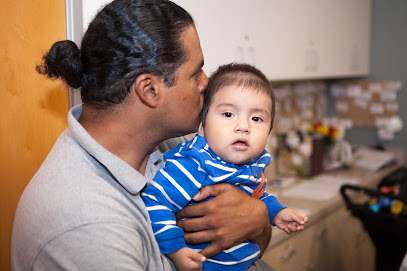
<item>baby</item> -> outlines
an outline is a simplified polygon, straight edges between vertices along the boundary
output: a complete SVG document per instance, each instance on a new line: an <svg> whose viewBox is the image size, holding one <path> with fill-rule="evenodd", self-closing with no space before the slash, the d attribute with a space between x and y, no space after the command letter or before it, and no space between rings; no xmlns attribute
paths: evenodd
<svg viewBox="0 0 407 271"><path fill-rule="evenodd" d="M275 98L269 82L262 72L250 65L232 63L221 67L211 76L206 90L202 116L202 123L198 133L192 140L180 144L175 148L164 154L165 167L159 171L154 179L144 192L142 196L150 216L154 233L162 253L166 254L174 263L178 270L202 269L207 270L245 270L260 256L260 250L257 245L248 241L224 251L208 259L198 253L209 244L187 245L183 238L184 233L176 224L175 214L187 205L196 203L192 197L204 186L224 182L235 185L251 196L263 201L267 206L271 223L289 234L303 229L308 220L307 216L293 209L282 206L274 196L265 192L266 178L263 170L272 160L265 148L267 139L273 125L275 109Z"/></svg>

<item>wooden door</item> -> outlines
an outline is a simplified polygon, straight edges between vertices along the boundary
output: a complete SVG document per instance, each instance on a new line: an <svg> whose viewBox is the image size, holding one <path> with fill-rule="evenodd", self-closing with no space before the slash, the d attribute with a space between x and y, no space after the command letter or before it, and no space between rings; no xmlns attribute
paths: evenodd
<svg viewBox="0 0 407 271"><path fill-rule="evenodd" d="M59 135L67 126L66 116L68 111L68 95L67 88L59 81L54 82L35 73L35 65L40 62L42 54L57 40L66 39L65 0L2 0L0 11L0 139L0 252L0 270L10 270L10 246L12 226L16 207L19 199L26 185L39 167Z"/></svg>

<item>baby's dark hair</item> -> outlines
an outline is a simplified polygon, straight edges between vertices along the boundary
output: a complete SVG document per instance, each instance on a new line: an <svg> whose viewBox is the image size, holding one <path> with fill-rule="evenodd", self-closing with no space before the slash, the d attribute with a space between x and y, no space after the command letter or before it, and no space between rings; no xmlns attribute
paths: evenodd
<svg viewBox="0 0 407 271"><path fill-rule="evenodd" d="M61 78L70 86L74 88L81 88L81 95L83 103L92 105L99 109L103 109L121 103L128 94L133 83L140 74L149 73L156 76L160 76L169 88L176 83L175 72L188 58L181 39L182 33L190 26L195 26L192 17L183 9L170 1L164 0L115 0L103 8L91 22L82 40L80 50L74 42L68 40L56 42L44 56L42 64L36 67L38 72L52 78Z"/></svg>
<svg viewBox="0 0 407 271"><path fill-rule="evenodd" d="M272 128L274 123L275 113L275 97L274 92L269 81L261 71L251 65L247 64L230 63L230 64L220 66L209 78L208 85L204 93L204 103L202 113L202 123L204 127L205 125L206 116L209 110L210 104L211 106L213 96L221 89L228 86L234 86L238 87L249 88L263 92L269 96L272 102L271 115L271 126L270 131Z"/></svg>

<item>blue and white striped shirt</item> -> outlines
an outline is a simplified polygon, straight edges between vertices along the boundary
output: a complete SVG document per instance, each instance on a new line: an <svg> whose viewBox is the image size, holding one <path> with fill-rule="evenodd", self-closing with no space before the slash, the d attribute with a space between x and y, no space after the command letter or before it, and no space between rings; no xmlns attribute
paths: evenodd
<svg viewBox="0 0 407 271"><path fill-rule="evenodd" d="M144 191L142 195L151 219L154 233L162 253L169 254L187 246L199 251L209 244L187 245L183 239L184 233L176 224L175 214L187 205L196 203L192 198L202 187L213 184L226 182L234 185L251 195L261 182L261 174L272 159L268 152L264 150L261 155L243 165L237 166L224 161L211 151L203 137L197 135L191 140L180 144L175 148L164 154L165 167L158 172L154 179ZM255 244L247 241L237 246L233 247L218 254L204 262L204 270L246 270L260 254L259 247ZM265 192L259 199L265 202L272 222L278 212L285 207L280 204L274 196ZM262 188L266 186L265 182Z"/></svg>

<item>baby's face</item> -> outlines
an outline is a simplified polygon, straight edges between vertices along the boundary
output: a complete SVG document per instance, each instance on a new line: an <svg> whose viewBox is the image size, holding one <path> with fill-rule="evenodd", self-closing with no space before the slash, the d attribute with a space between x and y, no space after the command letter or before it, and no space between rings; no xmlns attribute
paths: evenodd
<svg viewBox="0 0 407 271"><path fill-rule="evenodd" d="M220 89L214 96L206 117L204 131L204 135L209 146L219 157L228 162L234 164L243 164L260 155L265 147L270 129L272 114L271 116L272 100L266 93L248 88L238 87L232 85Z"/></svg>

